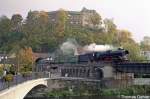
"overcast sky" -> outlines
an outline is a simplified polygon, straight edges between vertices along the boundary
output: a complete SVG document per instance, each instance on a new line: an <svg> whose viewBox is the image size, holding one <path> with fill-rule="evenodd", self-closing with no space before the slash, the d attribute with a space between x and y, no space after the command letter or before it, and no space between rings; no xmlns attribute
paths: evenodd
<svg viewBox="0 0 150 99"><path fill-rule="evenodd" d="M0 0L0 15L5 15L11 18L12 14L19 13L24 17L26 17L28 11L31 10L41 10L50 11L57 10L60 8L62 8L66 10L70 10L79 11L84 7L88 8L89 9L94 9L101 15L103 19L106 18L113 18L115 23L118 27L120 29L126 29L132 32L133 34L133 38L138 42L145 36L150 36L150 0Z"/></svg>

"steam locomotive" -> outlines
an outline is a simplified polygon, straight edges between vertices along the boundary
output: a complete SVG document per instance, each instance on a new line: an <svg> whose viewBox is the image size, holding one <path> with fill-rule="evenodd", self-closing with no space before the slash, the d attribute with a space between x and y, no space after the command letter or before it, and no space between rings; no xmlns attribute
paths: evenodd
<svg viewBox="0 0 150 99"><path fill-rule="evenodd" d="M123 49L119 48L118 49L114 51L114 50L101 51L97 52L91 52L79 55L74 56L74 57L64 58L62 58L66 60L62 60L58 59L60 60L51 57L51 58L45 59L41 59L36 63L42 62L42 64L46 64L46 63L50 64L69 63L87 63L91 62L89 63L97 62L95 63L102 62L123 62L128 61L127 55L129 54L128 50Z"/></svg>
<svg viewBox="0 0 150 99"><path fill-rule="evenodd" d="M128 61L127 56L129 54L128 50L122 49L118 48L120 49L118 49L114 51L115 50L111 50L96 52L92 52L79 55L76 56L71 58L70 56L68 59L62 58L66 60L58 60L54 58L51 57L47 58L42 58L37 60L36 63L36 71L44 71L49 69L47 68L51 68L50 65L51 64L62 64L68 63L75 64L73 63L77 64L76 63L80 64L93 63L109 62L113 62L116 63ZM56 66L54 65L53 69L54 68L57 68L57 65Z"/></svg>
<svg viewBox="0 0 150 99"><path fill-rule="evenodd" d="M128 60L127 55L129 54L128 50L123 49L119 48L118 49L114 51L112 50L105 51L101 52L92 52L81 55L78 55L78 63L93 62L102 62L100 61L109 62L123 62Z"/></svg>

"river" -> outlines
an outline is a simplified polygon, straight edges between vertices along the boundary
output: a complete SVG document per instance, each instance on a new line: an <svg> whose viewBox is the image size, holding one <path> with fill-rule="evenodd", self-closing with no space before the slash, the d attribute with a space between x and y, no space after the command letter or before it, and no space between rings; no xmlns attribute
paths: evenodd
<svg viewBox="0 0 150 99"><path fill-rule="evenodd" d="M38 99L124 99L126 98L121 98L113 97L109 96L111 97L107 96L69 96L65 97L47 97L43 98L45 97L41 98L39 97ZM23 98L26 99L35 99L37 98ZM128 97L128 99L129 99L129 98Z"/></svg>
<svg viewBox="0 0 150 99"><path fill-rule="evenodd" d="M95 96L75 96L73 97L67 97L53 98L47 98L50 99L120 99L116 97L109 97Z"/></svg>

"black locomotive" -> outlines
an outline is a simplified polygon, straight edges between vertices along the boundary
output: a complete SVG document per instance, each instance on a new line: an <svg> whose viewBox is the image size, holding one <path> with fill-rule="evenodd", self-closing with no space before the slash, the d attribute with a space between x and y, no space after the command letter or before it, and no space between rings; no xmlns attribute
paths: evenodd
<svg viewBox="0 0 150 99"><path fill-rule="evenodd" d="M81 55L78 55L78 61L79 63L92 62L123 62L128 60L127 57L127 55L130 53L128 51L120 48L118 48L118 49L114 51L112 50L105 51L101 52L92 52Z"/></svg>
<svg viewBox="0 0 150 99"><path fill-rule="evenodd" d="M43 64L48 64L46 63L51 64L70 63L90 63L97 62L95 63L102 62L123 62L128 61L127 56L130 53L126 50L118 48L117 50L100 51L98 52L90 52L88 53L75 56L66 58L64 56L64 58L60 60L61 59L53 58L51 56L51 60L47 59L41 59L36 62L38 64L42 63Z"/></svg>
<svg viewBox="0 0 150 99"><path fill-rule="evenodd" d="M127 50L121 49L120 48L114 51L112 50L105 51L93 52L92 52L80 55L79 55L72 57L67 57L69 58L62 57L64 58L60 60L60 59L49 57L51 58L45 58L37 59L36 64L36 71L45 71L50 69L54 69L57 68L58 64L81 64L94 63L109 62L117 63L122 62L126 62L128 60L127 57L127 56L129 53Z"/></svg>

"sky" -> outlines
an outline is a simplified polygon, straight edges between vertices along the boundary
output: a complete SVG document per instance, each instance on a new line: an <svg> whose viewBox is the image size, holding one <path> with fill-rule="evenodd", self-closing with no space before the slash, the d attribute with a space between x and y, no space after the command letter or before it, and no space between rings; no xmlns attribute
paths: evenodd
<svg viewBox="0 0 150 99"><path fill-rule="evenodd" d="M150 8L149 3L150 5L150 0L0 0L0 16L3 15L5 15L9 17L9 19L12 15L17 13L21 14L24 18L27 16L28 11L38 10L41 11L41 10L48 11L53 11L62 8L66 10L80 11L83 7L85 7L89 9L93 9L97 11L102 17L103 19L108 18L113 18L114 22L117 26L118 29L125 29L130 31L131 32L132 32L133 39L134 39L138 42L140 42L143 38L145 36L150 36L150 14L149 10Z"/></svg>

